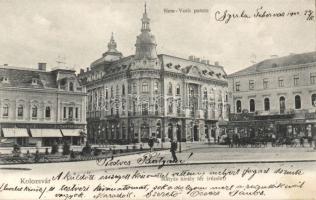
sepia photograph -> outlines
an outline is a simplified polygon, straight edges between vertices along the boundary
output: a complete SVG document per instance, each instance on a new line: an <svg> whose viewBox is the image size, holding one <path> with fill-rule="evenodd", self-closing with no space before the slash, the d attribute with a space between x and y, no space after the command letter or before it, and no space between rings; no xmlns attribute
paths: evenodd
<svg viewBox="0 0 316 200"><path fill-rule="evenodd" d="M316 200L316 156L316 0L310 0L158 0L24 0L0 0L0 48L0 200L96 200L100 199L151 200L219 199Z"/></svg>

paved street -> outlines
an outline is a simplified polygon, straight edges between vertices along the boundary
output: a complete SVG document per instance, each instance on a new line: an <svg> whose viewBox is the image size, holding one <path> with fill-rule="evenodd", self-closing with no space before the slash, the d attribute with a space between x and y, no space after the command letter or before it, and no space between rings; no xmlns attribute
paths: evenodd
<svg viewBox="0 0 316 200"><path fill-rule="evenodd" d="M316 151L311 148L293 148L283 147L251 148L230 148L209 146L204 144L190 144L191 146L185 148L181 153L177 152L178 160L182 160L184 162L172 163L166 163L172 165L210 164L223 163L229 164L230 163L241 162L245 164L248 162L253 163L260 162L264 162L305 161L307 162L316 161ZM45 169L49 168L61 170L83 171L88 170L94 171L95 170L103 170L104 166L97 166L95 160L89 160L91 161L69 162L42 164L26 164L0 165L0 171L4 172L4 168L25 168L34 173L44 173L51 172L51 170L42 170L45 166ZM172 159L171 154L169 150L165 150L163 151L155 151L149 154L149 151L146 153L118 157L114 157L113 161L131 161L131 165L125 166L128 168L133 167L141 167L149 165L159 165L159 163L155 163L154 160L159 160L159 158L163 157L163 159L168 161ZM147 164L142 164L141 166L137 163L137 159L145 157L143 156L146 155L148 159L146 160L153 160L152 162L148 161ZM116 165L109 166L109 165L105 168L110 169L112 168L117 169L126 167L122 165L118 166Z"/></svg>

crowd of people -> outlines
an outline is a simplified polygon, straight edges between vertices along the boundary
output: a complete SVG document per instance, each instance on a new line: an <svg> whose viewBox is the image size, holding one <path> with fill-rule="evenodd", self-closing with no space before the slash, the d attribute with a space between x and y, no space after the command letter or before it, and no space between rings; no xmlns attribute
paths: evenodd
<svg viewBox="0 0 316 200"><path fill-rule="evenodd" d="M230 147L266 147L268 143L271 143L272 147L288 146L289 147L305 147L307 146L312 147L313 145L313 140L312 136L279 136L277 137L274 133L261 135L253 136L254 135L246 136L241 136L236 133L232 133L234 134L225 135L225 136L222 140L224 144L228 145Z"/></svg>

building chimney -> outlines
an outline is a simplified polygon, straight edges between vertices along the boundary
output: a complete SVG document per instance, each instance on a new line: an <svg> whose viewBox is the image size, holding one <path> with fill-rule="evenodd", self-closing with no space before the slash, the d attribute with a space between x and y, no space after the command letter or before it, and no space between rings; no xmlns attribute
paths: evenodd
<svg viewBox="0 0 316 200"><path fill-rule="evenodd" d="M46 63L38 63L38 70L45 71L46 71Z"/></svg>
<svg viewBox="0 0 316 200"><path fill-rule="evenodd" d="M219 66L219 62L217 61L215 61L214 65L217 66Z"/></svg>

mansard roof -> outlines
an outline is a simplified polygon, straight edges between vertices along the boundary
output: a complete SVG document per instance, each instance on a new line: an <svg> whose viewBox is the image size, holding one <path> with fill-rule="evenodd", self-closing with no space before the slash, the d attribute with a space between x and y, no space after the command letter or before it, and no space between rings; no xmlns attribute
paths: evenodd
<svg viewBox="0 0 316 200"><path fill-rule="evenodd" d="M290 54L292 55L277 58L267 59L253 65L244 69L229 75L229 77L236 76L248 75L263 72L278 70L290 68L290 67L295 66L316 62L316 51L312 52L311 52L299 54Z"/></svg>
<svg viewBox="0 0 316 200"><path fill-rule="evenodd" d="M198 76L209 79L225 80L227 75L222 66L215 65L211 65L206 63L199 62L186 59L173 56L169 55L162 54L158 56L163 62L164 71L166 71L176 73L181 73L187 75Z"/></svg>
<svg viewBox="0 0 316 200"><path fill-rule="evenodd" d="M58 80L58 70L51 71L49 72L45 71L26 68L1 67L0 67L0 87L9 87L30 88L53 88L57 89L58 87L57 78ZM32 83L34 79L36 80L36 84L32 84ZM9 81L1 81L5 78L9 79L7 80ZM73 75L75 76L75 74L73 71Z"/></svg>

